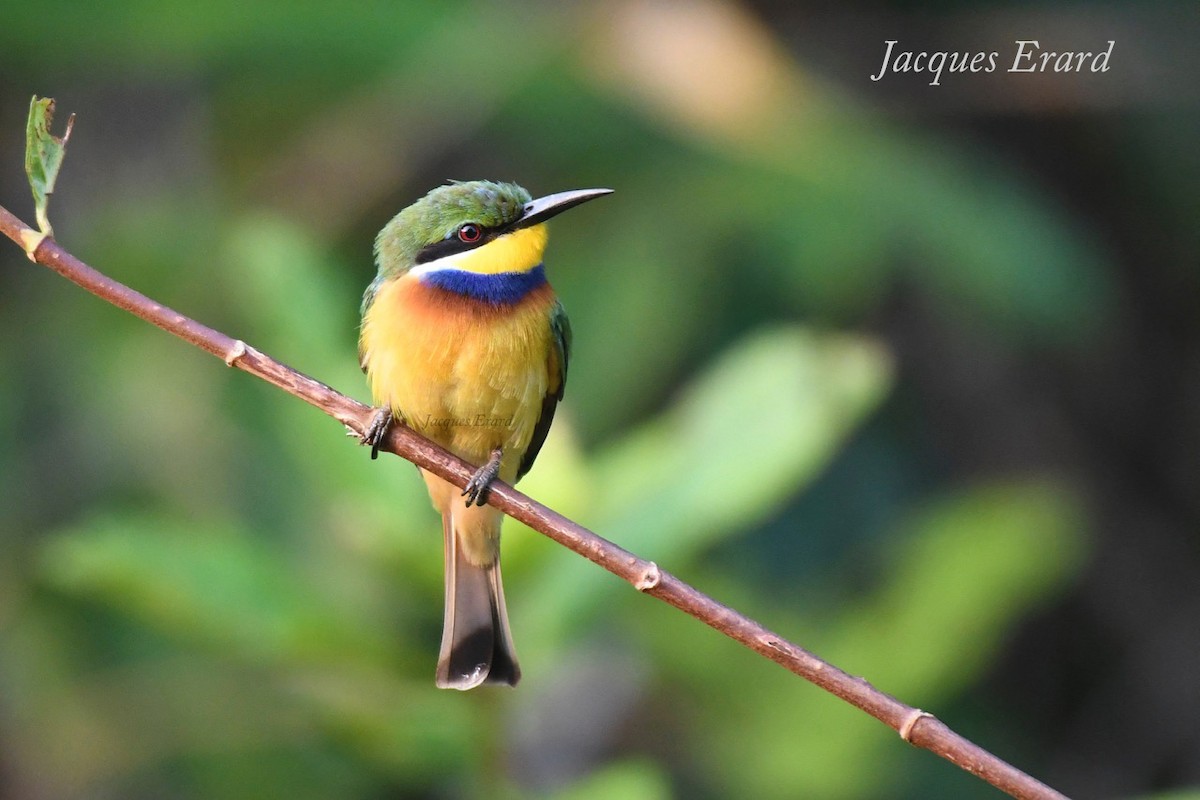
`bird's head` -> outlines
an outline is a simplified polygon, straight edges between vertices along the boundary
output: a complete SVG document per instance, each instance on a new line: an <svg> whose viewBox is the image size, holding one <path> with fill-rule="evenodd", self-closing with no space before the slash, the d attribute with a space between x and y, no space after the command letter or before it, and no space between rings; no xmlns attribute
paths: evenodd
<svg viewBox="0 0 1200 800"><path fill-rule="evenodd" d="M544 222L559 213L594 198L610 193L610 189L593 189L562 192L534 200L525 189L515 184L486 181L452 182L436 188L403 210L382 229L375 243L376 260L382 275L391 277L413 270L454 269L486 274L526 271L540 265L547 238Z"/></svg>

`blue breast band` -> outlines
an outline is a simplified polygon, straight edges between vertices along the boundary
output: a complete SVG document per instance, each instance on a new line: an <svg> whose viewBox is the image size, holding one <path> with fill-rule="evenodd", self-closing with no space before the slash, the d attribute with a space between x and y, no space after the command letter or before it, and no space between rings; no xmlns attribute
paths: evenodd
<svg viewBox="0 0 1200 800"><path fill-rule="evenodd" d="M483 274L462 270L438 270L421 276L421 281L428 285L495 305L509 305L517 303L531 291L546 283L545 271L541 264L533 269L523 272L510 272L491 274Z"/></svg>

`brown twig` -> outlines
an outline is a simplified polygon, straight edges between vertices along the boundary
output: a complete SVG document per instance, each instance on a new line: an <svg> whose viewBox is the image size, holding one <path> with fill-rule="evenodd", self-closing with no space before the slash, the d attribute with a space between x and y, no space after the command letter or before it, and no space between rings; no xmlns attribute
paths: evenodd
<svg viewBox="0 0 1200 800"><path fill-rule="evenodd" d="M905 704L846 673L688 585L671 574L595 534L502 482L495 482L487 500L502 511L632 584L636 588L677 608L892 727L906 741L937 754L1014 797L1029 800L1066 800L1064 796L962 737L928 713ZM41 236L0 206L0 231L23 247L32 260L51 269L103 299L268 382L326 412L360 437L370 422L372 409L232 338L184 316L111 279L72 256L49 237ZM395 425L380 447L463 487L475 469L405 426Z"/></svg>

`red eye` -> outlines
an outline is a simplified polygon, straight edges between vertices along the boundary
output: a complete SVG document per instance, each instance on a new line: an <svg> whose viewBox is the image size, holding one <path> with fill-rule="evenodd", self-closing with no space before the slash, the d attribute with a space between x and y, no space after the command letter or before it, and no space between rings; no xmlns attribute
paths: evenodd
<svg viewBox="0 0 1200 800"><path fill-rule="evenodd" d="M460 227L457 232L457 236L459 240L465 243L472 243L476 242L481 238L482 232L479 226L471 222Z"/></svg>

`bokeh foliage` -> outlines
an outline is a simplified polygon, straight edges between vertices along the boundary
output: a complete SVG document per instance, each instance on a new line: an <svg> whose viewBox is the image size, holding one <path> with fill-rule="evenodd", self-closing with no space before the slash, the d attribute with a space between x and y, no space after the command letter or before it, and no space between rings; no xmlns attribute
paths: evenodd
<svg viewBox="0 0 1200 800"><path fill-rule="evenodd" d="M45 92L81 114L56 198L55 227L67 248L124 282L354 395L366 396L355 358L357 296L371 277L370 238L396 209L445 177L517 178L536 192L608 184L617 194L555 222L549 271L573 318L577 344L565 406L525 491L912 704L963 711L949 723L1037 771L1038 754L1022 744L1021 723L964 698L1023 619L1068 587L1088 550L1084 509L1070 483L1042 471L957 479L902 433L920 424L885 336L871 326L898 286L915 286L941 314L1009 347L1073 352L1091 343L1113 307L1112 259L1095 235L1030 177L985 148L874 115L857 99L818 82L737 6L378 4L352 11L322 3L128 3L118 15L52 1L7 12L0 50L5 100ZM551 796L564 798L992 796L973 779L903 747L887 729L512 523L503 548L509 605L526 678L517 692L444 693L431 687L442 601L439 529L413 468L391 457L373 463L326 417L36 270L13 248L0 263L0 653L0 788L29 797L194 797ZM839 464L863 467L853 509L820 502L821 477ZM656 64L640 32L658 25L661 41L690 41L686 73ZM24 214L19 159L0 167L4 204ZM13 152L21 104L1 112L0 153ZM55 62L48 66L37 34L54 18Z"/></svg>

